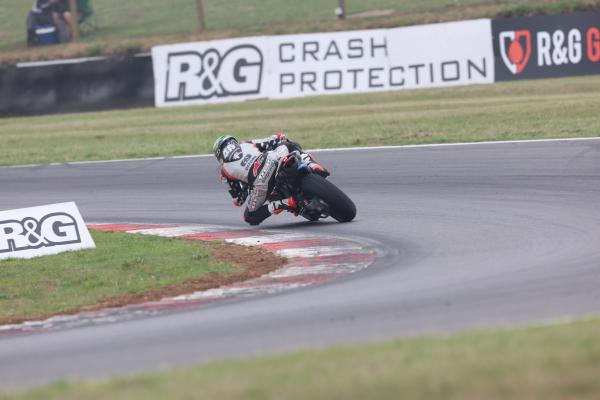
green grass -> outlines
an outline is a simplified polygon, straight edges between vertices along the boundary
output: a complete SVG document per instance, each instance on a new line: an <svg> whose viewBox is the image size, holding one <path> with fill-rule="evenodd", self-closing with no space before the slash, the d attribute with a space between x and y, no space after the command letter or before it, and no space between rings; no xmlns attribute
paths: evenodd
<svg viewBox="0 0 600 400"><path fill-rule="evenodd" d="M234 104L164 109L144 109L24 118L3 119L0 131L0 165L4 165L182 155L209 153L214 139L223 134L234 134L242 138L263 137L277 130L283 130L306 148L327 147L462 142L494 140L559 138L600 135L600 76L585 77L517 82L451 88L303 98L294 100L258 101Z"/></svg>
<svg viewBox="0 0 600 400"><path fill-rule="evenodd" d="M574 0L559 0L551 3L529 2L521 2L507 6L500 10L497 16L502 18L506 18L526 16L569 12L596 10L600 5L598 1Z"/></svg>
<svg viewBox="0 0 600 400"><path fill-rule="evenodd" d="M251 360L210 363L203 366L98 383L63 383L10 396L0 397L4 399L86 400L105 399L117 400L190 399L284 399L288 400L321 399L365 400L372 399L444 399L486 400L505 399L542 399L546 400L573 399L600 399L600 319L559 325L503 331L468 333L446 338L430 337L402 340L386 343L339 348L315 352L305 352Z"/></svg>
<svg viewBox="0 0 600 400"><path fill-rule="evenodd" d="M212 262L206 244L150 236L113 232L104 232L92 231L97 248L25 260L12 259L0 261L0 321L25 318L79 308L83 306L96 304L100 301L128 294L133 294L174 285L210 274L226 274L235 272L235 268L230 265Z"/></svg>
<svg viewBox="0 0 600 400"><path fill-rule="evenodd" d="M96 15L93 27L83 26L83 46L57 46L33 51L25 49L25 35L24 22L31 5L29 1L17 0L2 0L2 11L0 15L0 53L0 59L11 61L18 59L38 59L93 55L105 53L127 53L149 48L153 44L238 36L340 30L396 26L504 15L518 15L600 7L600 0L539 0L528 2L513 0L352 0L346 1L349 18L345 21L338 21L334 15L335 1L306 0L293 2L282 0L204 0L208 30L201 35L195 34L197 25L195 0L146 0L142 1L92 0ZM364 11L391 10L391 14L375 17L360 16Z"/></svg>

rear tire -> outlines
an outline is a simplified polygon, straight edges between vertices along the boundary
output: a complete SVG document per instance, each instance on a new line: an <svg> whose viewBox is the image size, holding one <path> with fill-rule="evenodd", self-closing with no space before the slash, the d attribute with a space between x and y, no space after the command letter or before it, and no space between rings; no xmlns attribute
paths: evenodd
<svg viewBox="0 0 600 400"><path fill-rule="evenodd" d="M356 207L350 198L332 183L320 176L315 174L308 174L301 181L300 186L303 192L309 195L319 198L329 206L329 210L330 216L340 222L348 222L353 220L356 215Z"/></svg>

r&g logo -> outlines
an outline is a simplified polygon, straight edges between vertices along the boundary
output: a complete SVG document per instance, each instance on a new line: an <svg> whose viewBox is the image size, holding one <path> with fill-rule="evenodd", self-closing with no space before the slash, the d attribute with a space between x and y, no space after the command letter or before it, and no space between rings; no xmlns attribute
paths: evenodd
<svg viewBox="0 0 600 400"><path fill-rule="evenodd" d="M0 253L14 252L68 244L81 243L81 240L76 220L72 216L66 213L53 213L45 216L38 221L34 218L28 217L21 220L12 220L0 221Z"/></svg>
<svg viewBox="0 0 600 400"><path fill-rule="evenodd" d="M530 58L532 46L531 41L531 33L527 30L520 30L518 31L507 31L500 33L499 37L500 51L502 59L507 68L514 74L520 74L525 68Z"/></svg>
<svg viewBox="0 0 600 400"><path fill-rule="evenodd" d="M241 45L232 48L222 55L215 49L210 49L202 53L193 51L174 53L167 55L167 69L165 101L170 102L185 100L202 99L240 95L258 94L260 90L263 66L263 56L260 50L252 45Z"/></svg>

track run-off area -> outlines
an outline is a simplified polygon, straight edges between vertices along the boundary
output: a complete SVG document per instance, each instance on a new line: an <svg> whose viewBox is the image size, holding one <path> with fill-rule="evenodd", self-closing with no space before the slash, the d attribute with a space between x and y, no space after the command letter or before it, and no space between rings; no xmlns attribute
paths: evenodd
<svg viewBox="0 0 600 400"><path fill-rule="evenodd" d="M216 359L235 358L352 343L360 343L423 334L444 334L470 329L505 327L596 315L600 310L600 138L584 139L417 146L317 151L313 155L333 173L330 179L355 201L359 214L354 222L345 224L325 221L312 224L290 215L271 216L261 228L368 240L382 251L372 267L335 281L282 293L226 302L122 322L22 336L0 338L0 387L38 384L71 377L104 377L186 365ZM149 223L169 225L212 224L243 228L242 209L231 206L225 189L218 181L215 160L207 156L0 168L0 210L75 200L86 221L113 223Z"/></svg>

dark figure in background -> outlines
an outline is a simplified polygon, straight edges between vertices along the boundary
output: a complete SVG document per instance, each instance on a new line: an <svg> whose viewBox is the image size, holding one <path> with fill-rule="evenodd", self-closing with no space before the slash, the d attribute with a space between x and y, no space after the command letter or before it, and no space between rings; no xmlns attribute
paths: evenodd
<svg viewBox="0 0 600 400"><path fill-rule="evenodd" d="M70 25L73 19L68 0L36 0L27 19L28 45L65 43L71 41L71 32Z"/></svg>

